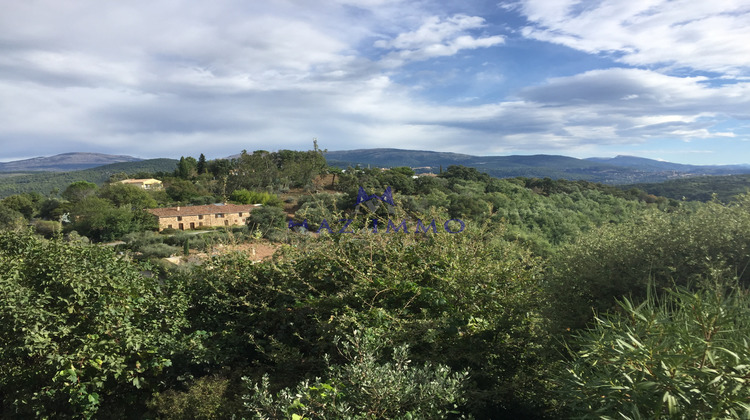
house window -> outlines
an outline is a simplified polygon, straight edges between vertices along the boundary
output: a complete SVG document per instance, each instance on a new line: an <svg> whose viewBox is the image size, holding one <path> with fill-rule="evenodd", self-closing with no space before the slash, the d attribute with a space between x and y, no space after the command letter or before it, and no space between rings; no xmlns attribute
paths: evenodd
<svg viewBox="0 0 750 420"><path fill-rule="evenodd" d="M178 216L177 219L178 221L182 221L182 216Z"/></svg>
<svg viewBox="0 0 750 420"><path fill-rule="evenodd" d="M203 222L199 222L199 226L203 226Z"/></svg>
<svg viewBox="0 0 750 420"><path fill-rule="evenodd" d="M198 218L199 220L203 220L203 215L199 215Z"/></svg>
<svg viewBox="0 0 750 420"><path fill-rule="evenodd" d="M241 212L239 212L239 217L242 217L243 215L243 213Z"/></svg>
<svg viewBox="0 0 750 420"><path fill-rule="evenodd" d="M168 229L172 229L173 227L173 225L169 224L168 227Z"/></svg>

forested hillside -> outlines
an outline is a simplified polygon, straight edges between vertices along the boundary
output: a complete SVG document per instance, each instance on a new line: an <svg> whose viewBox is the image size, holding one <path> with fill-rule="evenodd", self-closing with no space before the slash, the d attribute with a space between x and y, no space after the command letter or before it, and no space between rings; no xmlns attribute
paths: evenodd
<svg viewBox="0 0 750 420"><path fill-rule="evenodd" d="M612 184L630 184L638 182L659 182L671 179L707 175L750 174L750 165L686 165L629 156L618 156L614 158L596 158L580 159L566 156L541 154L537 155L483 156L454 153L395 149L359 149L361 150L329 151L325 153L329 164L343 169L347 167L392 167L407 166L417 168L421 172L431 172L438 173L440 169L453 165L472 167L495 177L528 177L582 180Z"/></svg>
<svg viewBox="0 0 750 420"><path fill-rule="evenodd" d="M71 183L54 199L31 194L12 195L0 203L0 418L306 419L569 418L746 418L750 413L749 363L750 194L727 203L683 201L588 182L530 178L498 179L472 168L448 165L440 176L416 176L411 168L345 170L327 166L320 150L242 153L237 159L208 161L184 156L172 172L160 174L164 190L146 191L120 184ZM159 233L142 211L147 207L225 202L266 204L251 214L247 226L217 229L201 235L170 231ZM278 247L273 257L260 261L248 250L260 245ZM121 238L125 244L109 247L88 243Z"/></svg>
<svg viewBox="0 0 750 420"><path fill-rule="evenodd" d="M651 194L667 197L678 200L701 201L708 201L712 199L715 193L716 198L724 202L731 200L738 195L750 192L750 175L728 175L726 176L706 176L666 181L661 183L653 183L635 184L623 187L626 188L637 188L646 191Z"/></svg>
<svg viewBox="0 0 750 420"><path fill-rule="evenodd" d="M39 193L43 195L56 195L74 181L86 181L100 185L109 180L111 176L124 173L130 174L168 172L172 172L177 164L177 160L169 159L150 159L134 162L124 162L105 165L83 170L64 172L6 172L0 173L0 198L15 194L26 193Z"/></svg>
<svg viewBox="0 0 750 420"><path fill-rule="evenodd" d="M19 160L8 162L0 162L0 172L46 171L61 172L87 169L104 165L125 162L133 162L143 160L131 156L121 155L112 155L97 153L64 153L58 155Z"/></svg>

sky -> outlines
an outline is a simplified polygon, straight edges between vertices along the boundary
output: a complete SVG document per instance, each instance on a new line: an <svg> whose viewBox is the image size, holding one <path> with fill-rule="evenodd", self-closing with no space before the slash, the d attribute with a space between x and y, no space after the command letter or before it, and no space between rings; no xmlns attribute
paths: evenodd
<svg viewBox="0 0 750 420"><path fill-rule="evenodd" d="M487 1L479 0L130 0L0 0L0 162L70 152L121 154L144 158L196 156L202 153L209 159L226 157L247 150L312 150L314 137L321 148L332 150L391 148L454 152L478 155L552 154L579 157L610 157L623 154L690 164L750 164L750 0L602 0L598 1L552 0Z"/></svg>

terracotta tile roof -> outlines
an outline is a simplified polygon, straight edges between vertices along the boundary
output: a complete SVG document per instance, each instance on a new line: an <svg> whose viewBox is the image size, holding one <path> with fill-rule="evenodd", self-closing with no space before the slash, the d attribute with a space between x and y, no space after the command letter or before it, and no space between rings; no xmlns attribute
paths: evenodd
<svg viewBox="0 0 750 420"><path fill-rule="evenodd" d="M232 213L249 212L259 207L261 204L251 205L246 205L226 204L222 205L212 204L211 205L189 206L172 207L149 209L147 211L159 217L193 216L198 215L211 215L220 213L227 214Z"/></svg>
<svg viewBox="0 0 750 420"><path fill-rule="evenodd" d="M157 183L161 184L163 182L161 181L156 179L150 178L146 179L125 179L118 182L123 183L129 184L132 183Z"/></svg>

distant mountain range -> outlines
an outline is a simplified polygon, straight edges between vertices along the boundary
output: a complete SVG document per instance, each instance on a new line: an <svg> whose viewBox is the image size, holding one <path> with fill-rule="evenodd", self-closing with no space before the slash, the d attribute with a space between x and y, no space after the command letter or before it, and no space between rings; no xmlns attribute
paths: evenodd
<svg viewBox="0 0 750 420"><path fill-rule="evenodd" d="M445 170L449 165L461 165L475 168L495 177L528 177L579 180L612 184L626 184L642 182L660 182L666 180L705 175L729 175L750 173L750 165L687 165L630 156L619 156L612 158L595 158L581 159L556 155L477 156L454 153L392 149L361 149L344 151L330 151L325 154L329 165L344 168L358 165L362 167L388 167L405 166L417 168L417 172L430 172L437 173L441 167Z"/></svg>
<svg viewBox="0 0 750 420"><path fill-rule="evenodd" d="M94 153L65 153L47 157L39 157L28 159L9 162L0 162L0 172L25 172L30 171L37 172L41 171L52 172L63 172L87 169L110 164L124 162L135 162L143 160L141 159L124 155L113 155Z"/></svg>
<svg viewBox="0 0 750 420"><path fill-rule="evenodd" d="M357 166L386 167L407 166L415 169L418 173L431 172L436 173L453 165L472 167L496 177L529 177L578 180L615 184L651 183L698 176L750 174L750 165L689 165L629 156L619 156L612 158L595 158L581 159L557 155L478 156L454 153L381 148L326 152L325 156L329 165L344 168ZM119 165L128 165L140 162L146 167L163 168L172 167L177 162L169 159L158 159L147 161L130 156L93 153L66 153L52 156L0 163L0 172L11 173L68 172L86 169L100 168L102 173L117 170Z"/></svg>
<svg viewBox="0 0 750 420"><path fill-rule="evenodd" d="M704 174L720 174L725 175L732 171L741 171L735 173L747 173L750 166L746 164L742 165L691 165L675 163L632 156L619 155L613 158L589 158L585 160L604 163L617 166L626 167L647 171L651 170L662 171L693 172L698 172Z"/></svg>

